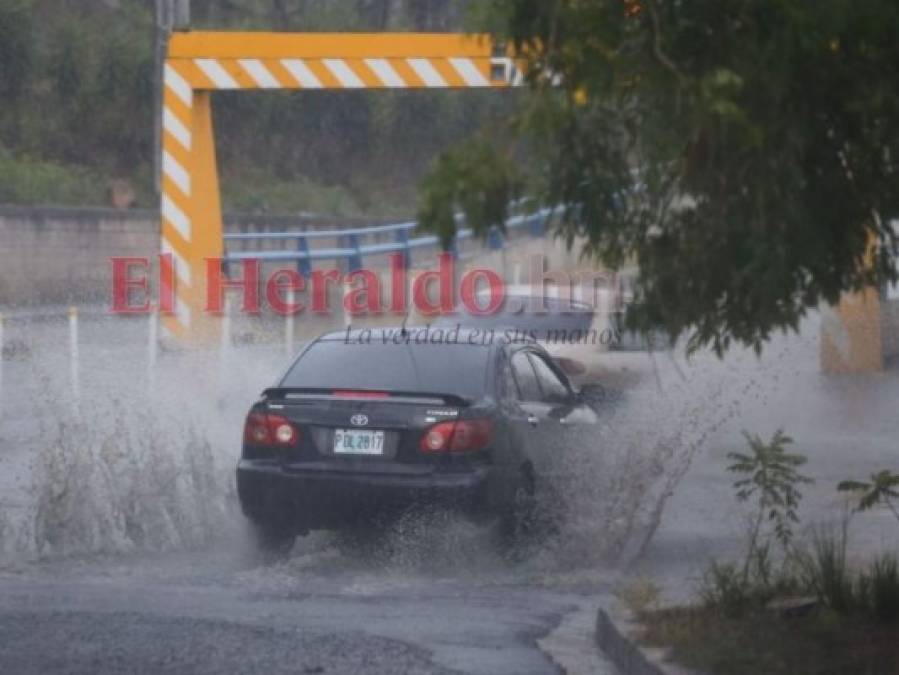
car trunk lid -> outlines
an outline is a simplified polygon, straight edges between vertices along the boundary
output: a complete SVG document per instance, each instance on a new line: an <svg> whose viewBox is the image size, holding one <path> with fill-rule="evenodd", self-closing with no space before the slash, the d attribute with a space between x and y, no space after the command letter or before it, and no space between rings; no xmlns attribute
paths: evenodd
<svg viewBox="0 0 899 675"><path fill-rule="evenodd" d="M378 471L387 470L386 464L399 464L423 467L434 462L418 451L420 439L428 428L439 422L456 419L469 403L458 396L415 392L375 392L367 390L318 390L277 388L265 391L265 401L268 409L295 424L301 431L301 443L297 449L284 455L284 464L311 467Z"/></svg>

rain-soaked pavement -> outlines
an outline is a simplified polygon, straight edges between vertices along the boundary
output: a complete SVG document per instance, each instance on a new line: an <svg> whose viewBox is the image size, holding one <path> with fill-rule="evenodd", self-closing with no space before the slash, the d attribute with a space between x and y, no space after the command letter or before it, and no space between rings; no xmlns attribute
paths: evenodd
<svg viewBox="0 0 899 675"><path fill-rule="evenodd" d="M231 550L198 553L70 562L0 574L0 670L5 673L350 673L559 673L559 667L537 642L554 632L565 617L588 617L589 621L563 628L568 645L575 639L575 655L554 650L558 659L572 666L570 672L614 673L593 647L589 634L599 600L581 592L552 590L522 583L470 579L469 575L366 572L364 558L347 562L346 554L298 553L278 565L261 566L243 565Z"/></svg>
<svg viewBox="0 0 899 675"><path fill-rule="evenodd" d="M899 433L899 372L863 378L831 378L819 373L814 317L799 336L778 337L761 358L734 352L726 360L657 356L653 376L574 450L552 449L560 458L569 519L558 534L517 561L506 561L491 542L490 529L434 513L400 523L371 539L316 533L300 541L286 560L263 563L250 554L234 499L233 472L245 407L286 365L283 346L250 347L225 353L160 354L153 383L147 374L146 325L138 320L84 322L79 337L79 397L73 394L64 322L7 327L7 339L23 339L26 355L4 362L0 414L0 672L399 672L532 673L555 672L615 672L593 647L590 636L597 606L609 597L624 572L652 576L671 598L688 597L709 558L739 555L745 513L733 500L725 453L743 448L742 429L765 436L782 426L810 460L805 471L817 481L805 490L804 523L834 523L844 511L835 484L894 464ZM875 512L855 517L851 531L857 554L896 544L895 525Z"/></svg>

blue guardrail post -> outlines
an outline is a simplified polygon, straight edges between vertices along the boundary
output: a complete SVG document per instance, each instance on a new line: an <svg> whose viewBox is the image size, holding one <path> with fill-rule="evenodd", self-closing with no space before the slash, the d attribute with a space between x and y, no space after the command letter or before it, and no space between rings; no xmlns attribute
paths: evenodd
<svg viewBox="0 0 899 675"><path fill-rule="evenodd" d="M307 280L311 277L311 261L309 257L309 249L308 242L305 235L297 236L297 250L301 255L297 261L297 266L299 274L303 276Z"/></svg>
<svg viewBox="0 0 899 675"><path fill-rule="evenodd" d="M494 250L501 250L504 246L504 237L502 232L498 226L492 225L488 232L487 241L489 249Z"/></svg>
<svg viewBox="0 0 899 675"><path fill-rule="evenodd" d="M347 235L348 247L353 249L356 252L348 257L348 272L351 272L359 270L363 268L362 257L360 249L360 242L358 234Z"/></svg>
<svg viewBox="0 0 899 675"><path fill-rule="evenodd" d="M396 242L404 245L400 253L402 256L404 269L408 270L411 266L411 251L409 247L409 243L408 229L404 228L396 229Z"/></svg>

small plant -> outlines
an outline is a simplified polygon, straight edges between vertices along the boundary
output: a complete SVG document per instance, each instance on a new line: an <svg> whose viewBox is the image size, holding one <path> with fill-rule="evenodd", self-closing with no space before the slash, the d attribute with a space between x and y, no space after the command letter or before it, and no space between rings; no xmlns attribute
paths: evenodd
<svg viewBox="0 0 899 675"><path fill-rule="evenodd" d="M750 606L752 598L751 584L745 574L732 563L723 563L713 562L703 576L699 591L700 598L707 607L718 609L728 616L739 616Z"/></svg>
<svg viewBox="0 0 899 675"><path fill-rule="evenodd" d="M765 520L773 524L773 534L785 551L789 551L793 535L792 525L799 522L798 509L802 496L797 486L814 482L809 478L799 473L797 469L807 462L805 455L786 453L786 446L794 442L779 428L767 444L758 437L742 432L750 447L749 454L733 452L727 455L734 462L727 468L730 472L743 476L733 484L738 501L745 502L755 499L756 511L750 527L748 549L742 572L744 582L748 580L753 562L767 556L767 549L763 553L762 531Z"/></svg>
<svg viewBox="0 0 899 675"><path fill-rule="evenodd" d="M817 532L814 538L811 552L799 556L805 585L822 603L839 613L845 613L858 606L856 589L846 559L846 530L844 526L839 536Z"/></svg>
<svg viewBox="0 0 899 675"><path fill-rule="evenodd" d="M844 481L838 484L838 491L857 493L859 500L857 511L864 511L868 510L879 504L885 505L892 513L895 518L899 521L899 510L895 504L899 499L899 475L886 469L872 475L869 482L859 481Z"/></svg>
<svg viewBox="0 0 899 675"><path fill-rule="evenodd" d="M633 580L618 593L618 598L635 616L639 616L649 611L657 609L659 598L661 592L659 588L651 579L641 577Z"/></svg>
<svg viewBox="0 0 899 675"><path fill-rule="evenodd" d="M885 554L875 559L868 572L862 574L859 579L860 587L864 589L867 609L878 622L891 623L899 620L899 561L894 554Z"/></svg>

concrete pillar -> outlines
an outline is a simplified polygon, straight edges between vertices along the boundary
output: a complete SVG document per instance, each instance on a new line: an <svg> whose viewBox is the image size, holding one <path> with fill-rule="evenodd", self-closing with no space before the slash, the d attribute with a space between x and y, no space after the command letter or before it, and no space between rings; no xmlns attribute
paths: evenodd
<svg viewBox="0 0 899 675"><path fill-rule="evenodd" d="M857 293L845 293L838 305L827 309L822 313L820 358L822 371L829 374L878 372L884 369L884 353L881 320L881 304L879 291L872 287Z"/></svg>

